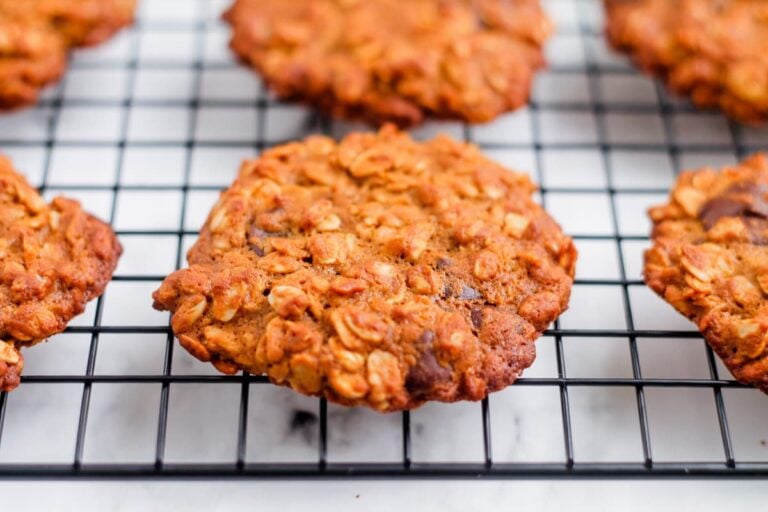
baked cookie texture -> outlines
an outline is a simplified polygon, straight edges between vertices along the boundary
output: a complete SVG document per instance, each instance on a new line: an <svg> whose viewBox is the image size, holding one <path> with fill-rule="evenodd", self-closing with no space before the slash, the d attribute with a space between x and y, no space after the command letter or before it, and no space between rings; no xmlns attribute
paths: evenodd
<svg viewBox="0 0 768 512"><path fill-rule="evenodd" d="M58 197L49 204L16 172L8 159L0 156L0 391L10 391L18 385L24 364L20 349L40 342L51 336L64 330L68 321L76 315L82 313L87 302L101 294L110 279L122 250L109 226L84 212L76 201Z"/></svg>
<svg viewBox="0 0 768 512"><path fill-rule="evenodd" d="M136 0L0 0L0 109L10 109L31 104L37 100L40 89L58 80L66 69L68 49L75 47L95 45L111 37L116 31L132 22Z"/></svg>
<svg viewBox="0 0 768 512"><path fill-rule="evenodd" d="M604 0L607 11L607 36L614 47L629 54L640 68L650 74L661 77L672 91L688 97L700 108L718 108L734 119L749 124L764 123L768 118L768 3L763 0Z"/></svg>
<svg viewBox="0 0 768 512"><path fill-rule="evenodd" d="M673 190L668 204L651 209L653 247L645 253L645 280L651 288L684 315L695 322L710 345L738 380L768 393L768 249L768 163L764 155L758 154L733 167L727 167L719 171L704 169L682 173Z"/></svg>
<svg viewBox="0 0 768 512"><path fill-rule="evenodd" d="M516 109L527 102L534 74L544 63L542 47L554 28L536 0L320 0L237 0L224 17L233 26L232 49L241 59L256 69L275 93L283 99L304 101L335 117L367 120L376 124L392 122L405 126L419 124L427 116L465 120L473 123L490 121L501 113Z"/></svg>
<svg viewBox="0 0 768 512"><path fill-rule="evenodd" d="M172 311L171 325L182 346L198 359L211 362L222 372L232 374L242 369L252 374L266 374L272 382L345 405L366 405L382 412L413 408L428 400L477 400L512 383L535 358L534 340L567 307L577 255L572 242L531 197L535 189L528 177L508 170L482 156L477 148L442 136L422 144L389 126L376 133L353 133L339 143L320 135L265 151L259 159L244 162L236 180L211 211L198 240L188 253L189 267L170 275L153 295L156 309Z"/></svg>

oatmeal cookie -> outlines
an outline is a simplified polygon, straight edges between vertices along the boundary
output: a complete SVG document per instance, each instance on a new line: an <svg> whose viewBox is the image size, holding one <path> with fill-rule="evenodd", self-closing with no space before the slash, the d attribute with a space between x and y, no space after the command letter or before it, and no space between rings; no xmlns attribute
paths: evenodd
<svg viewBox="0 0 768 512"><path fill-rule="evenodd" d="M645 280L651 288L684 315L695 322L707 341L738 380L768 393L768 249L768 163L763 155L758 154L733 167L727 167L720 171L704 169L682 173L673 190L668 204L650 209L650 216L654 225L652 234L653 246L645 255Z"/></svg>
<svg viewBox="0 0 768 512"><path fill-rule="evenodd" d="M417 125L427 116L485 122L527 103L533 75L544 63L542 47L553 28L537 0L295 0L237 0L224 17L233 26L232 49L241 59L256 69L279 97L291 100L303 100L334 116L365 120L375 123L390 121L402 125Z"/></svg>
<svg viewBox="0 0 768 512"><path fill-rule="evenodd" d="M572 284L576 253L573 243L531 197L535 187L526 175L514 173L483 157L477 148L442 136L422 144L389 126L378 133L352 134L339 143L320 135L268 150L259 159L245 162L234 184L219 198L188 257L190 266L169 276L154 294L155 308L174 312L170 323L182 346L200 360L212 362L221 372L265 374L275 383L346 405L366 405L382 412L409 409L428 401L477 400L512 383L535 359L534 339L566 308Z"/></svg>
<svg viewBox="0 0 768 512"><path fill-rule="evenodd" d="M93 45L102 42L121 28L132 22L136 0L0 0L0 109L8 109L31 104L36 101L41 88L58 80L65 70L68 50L73 47Z"/></svg>
<svg viewBox="0 0 768 512"><path fill-rule="evenodd" d="M765 122L768 116L768 3L763 0L605 0L608 21L607 35L614 47L628 53L641 69L664 80L670 89L689 98L700 108L719 108L735 120L752 124Z"/></svg>
<svg viewBox="0 0 768 512"><path fill-rule="evenodd" d="M33 345L63 330L70 319L83 311L86 303L102 293L113 272L122 249L109 226L84 212L76 201L58 197L49 204L15 171L8 159L0 156L0 391L9 391L18 385L24 362L19 348Z"/></svg>

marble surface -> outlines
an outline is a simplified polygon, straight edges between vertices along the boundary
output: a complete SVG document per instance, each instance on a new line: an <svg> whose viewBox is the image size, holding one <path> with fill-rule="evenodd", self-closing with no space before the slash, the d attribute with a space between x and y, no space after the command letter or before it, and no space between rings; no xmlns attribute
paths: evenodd
<svg viewBox="0 0 768 512"><path fill-rule="evenodd" d="M0 146L36 186L45 179L47 197L64 192L118 228L126 252L102 301L102 326L166 326L167 315L152 310L149 295L196 237L191 234L179 239L163 232L198 229L221 188L230 182L240 161L257 153L253 140L282 141L319 129L310 110L292 105L270 106L261 122L254 100L269 96L250 72L237 68L226 48L227 30L217 19L227 0L143 0L143 30L126 32L104 47L78 53L63 84L47 92L45 98L64 98L60 114L47 105L0 117ZM648 232L645 208L661 200L679 168L736 161L730 133L716 114L674 113L667 129L656 112L660 93L651 82L633 73L609 73L628 64L607 50L599 34L580 36L580 25L598 30L602 21L597 1L548 0L544 2L561 29L546 49L555 71L543 71L534 93L539 109L524 109L467 131L457 123L429 123L413 131L421 139L443 132L477 141L492 158L528 174L551 191L539 198L577 242L581 256L571 306L559 321L563 329L629 330L619 279L639 280L645 240L631 238ZM45 494L63 505L76 497L82 510L185 510L193 504L214 510L257 503L282 502L287 495L320 511L343 506L379 511L418 501L425 509L464 510L470 505L525 504L544 510L566 504L572 510L657 510L675 502L678 510L721 510L737 499L745 509L767 496L758 483L640 482L469 482L139 483L15 483L0 483L0 494L13 510L36 510L31 493ZM0 445L0 463L72 463L84 385L27 382L8 397ZM83 448L83 463L154 463L162 385L158 383L101 383L92 385ZM241 384L188 382L170 385L165 461L175 463L235 463ZM492 455L495 462L565 462L559 387L521 384L490 397ZM634 387L569 386L569 407L575 462L641 462L643 455ZM264 383L249 387L245 462L317 462L319 402ZM646 388L645 393L654 461L725 461L714 397L710 388ZM481 404L429 404L411 414L412 457L415 462L483 462ZM328 406L328 462L399 462L402 456L401 417ZM101 334L93 367L96 376L161 375L168 342L165 334ZM564 376L575 378L632 378L631 347L626 337L563 337ZM722 391L736 458L740 462L768 462L768 398L754 390L728 389ZM705 345L701 339L639 337L636 344L642 375L647 378L710 378ZM65 333L26 353L26 376L84 375L92 339L89 334ZM628 295L632 325L635 329L690 331L691 325L642 285L630 285ZM531 380L558 377L555 340L546 336L537 343L538 359L524 376ZM215 370L174 346L170 366L172 375L215 375ZM744 129L738 132L745 144L768 148L768 130ZM108 71L132 55L140 59L133 77ZM94 302L72 325L93 326L97 308ZM334 121L331 130L337 137L362 126ZM680 145L674 159L663 145L668 131ZM197 47L203 58L198 77L191 67ZM612 110L600 118L592 107L596 100ZM205 104L195 113L185 103L196 96ZM597 65L604 72L589 78L584 63ZM605 127L608 153L601 154L600 126ZM254 103L254 108L226 105L232 99ZM129 92L136 101L129 109L119 102ZM192 29L201 16L207 20L205 32ZM625 105L646 106L649 112L634 112ZM718 361L719 377L730 378ZM187 177L191 188L185 196L182 187ZM615 234L631 237L616 244Z"/></svg>
<svg viewBox="0 0 768 512"><path fill-rule="evenodd" d="M740 482L682 481L673 482L525 481L500 482L496 481L471 482L463 481L439 482L430 481L390 482L368 481L344 482L270 482L197 482L193 483L91 482L31 483L19 482L0 484L4 507L17 512L52 510L59 512L126 512L139 510L143 512L186 512L192 510L211 512L226 512L236 509L264 509L291 512L311 510L315 512L357 511L388 512L396 509L444 512L464 512L468 510L529 510L544 512L611 512L619 510L623 512L716 512L726 510L759 510L765 507L766 492L762 482Z"/></svg>

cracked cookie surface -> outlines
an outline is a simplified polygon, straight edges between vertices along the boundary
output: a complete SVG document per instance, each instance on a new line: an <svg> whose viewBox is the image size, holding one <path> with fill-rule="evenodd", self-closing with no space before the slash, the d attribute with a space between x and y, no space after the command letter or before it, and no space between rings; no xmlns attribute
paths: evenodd
<svg viewBox="0 0 768 512"><path fill-rule="evenodd" d="M172 311L171 325L182 346L201 361L210 361L224 373L266 374L272 382L346 405L366 405L382 412L409 409L428 401L477 400L512 383L535 359L534 339L566 308L572 284L576 254L572 241L531 197L536 188L528 177L508 170L482 156L477 148L442 136L421 144L388 125L378 133L351 134L339 143L320 135L265 151L259 159L244 162L237 179L214 206L196 244L188 252L189 267L171 274L153 295L156 309Z"/></svg>
<svg viewBox="0 0 768 512"><path fill-rule="evenodd" d="M645 278L648 285L681 313L695 322L707 341L737 379L768 393L768 244L768 163L763 155L755 155L738 165L717 171L710 169L685 172L678 179L668 204L650 209L650 216L654 225L652 234L653 246L645 255Z"/></svg>
<svg viewBox="0 0 768 512"><path fill-rule="evenodd" d="M537 0L314 0L237 0L225 16L233 28L231 47L240 58L258 71L276 94L284 99L304 101L333 116L366 120L374 123L393 122L403 126L419 124L426 116L466 120L470 122L487 122L504 112L518 108L527 102L534 74L544 63L542 47L553 28Z"/></svg>
<svg viewBox="0 0 768 512"><path fill-rule="evenodd" d="M102 293L113 272L122 249L109 226L84 212L77 202L59 196L49 204L14 170L10 161L0 156L0 391L10 391L18 385L23 366L23 358L19 348L33 345L64 330L68 321L83 311L87 302Z"/></svg>
<svg viewBox="0 0 768 512"><path fill-rule="evenodd" d="M65 71L68 50L74 47L95 45L111 37L116 31L132 22L136 0L0 0L0 109L9 109L31 104L37 100L40 89L58 80Z"/></svg>
<svg viewBox="0 0 768 512"><path fill-rule="evenodd" d="M768 61L765 57L768 52L768 2L762 0L605 0L607 14L607 36L614 47L629 54L641 69L664 80L671 90L689 98L700 108L719 108L735 120L752 124L764 123L768 118Z"/></svg>

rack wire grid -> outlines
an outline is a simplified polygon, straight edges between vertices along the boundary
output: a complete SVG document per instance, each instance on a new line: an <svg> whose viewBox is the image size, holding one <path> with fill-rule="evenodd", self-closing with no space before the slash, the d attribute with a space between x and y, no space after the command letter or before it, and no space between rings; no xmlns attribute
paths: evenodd
<svg viewBox="0 0 768 512"><path fill-rule="evenodd" d="M86 208L112 223L126 250L107 292L51 342L26 351L26 372L17 391L0 395L0 478L306 477L599 477L768 476L768 398L735 382L692 326L644 286L640 276L643 249L648 245L646 206L663 201L678 169L731 162L768 144L768 132L731 125L716 113L702 113L671 97L604 46L602 8L597 0L549 0L544 3L559 27L547 50L551 67L539 76L531 106L482 127L435 122L413 131L418 138L443 131L479 144L487 154L516 169L529 170L541 187L540 199L578 243L580 259L570 308L537 343L538 360L516 384L478 403L430 404L409 413L382 415L366 410L347 409L270 385L263 376L223 376L175 346L167 315L152 311L150 295L165 275L184 264L184 254L220 191L232 181L240 161L273 145L319 131L337 136L362 126L319 118L306 108L277 102L250 71L237 65L227 51L228 30L219 17L227 1L144 0L137 25L101 48L76 52L66 78L35 108L0 117L0 147L47 197L62 193L81 200Z"/></svg>

